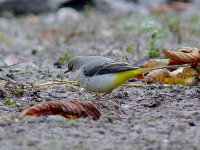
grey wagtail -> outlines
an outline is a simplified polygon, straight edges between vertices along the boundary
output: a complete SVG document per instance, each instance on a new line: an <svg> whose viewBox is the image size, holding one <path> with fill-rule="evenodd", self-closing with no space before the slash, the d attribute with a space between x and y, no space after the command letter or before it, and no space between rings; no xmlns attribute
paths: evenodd
<svg viewBox="0 0 200 150"><path fill-rule="evenodd" d="M100 56L78 56L76 57L75 57L70 61L68 65L68 70L64 73L68 72L72 72L73 80L77 80L80 85L84 87L87 91L90 91L98 93L107 93L112 92L112 90L116 88L135 76L139 75L139 74L148 72L157 69L170 67L168 66L161 67L155 68L145 68L133 67L127 63L123 62L118 62L112 59L106 57Z"/></svg>

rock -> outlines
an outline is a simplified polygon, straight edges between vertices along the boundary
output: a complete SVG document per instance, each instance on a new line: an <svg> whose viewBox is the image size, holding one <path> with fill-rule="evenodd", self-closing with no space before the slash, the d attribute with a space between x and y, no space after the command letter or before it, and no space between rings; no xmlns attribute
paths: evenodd
<svg viewBox="0 0 200 150"><path fill-rule="evenodd" d="M142 6L147 8L151 8L156 6L160 6L160 5L165 3L167 1L165 0L155 0L157 1L153 0L139 0L139 3L138 4Z"/></svg>
<svg viewBox="0 0 200 150"><path fill-rule="evenodd" d="M4 12L10 12L16 15L29 14L31 13L36 14L52 11L54 11L64 2L69 1L71 0L12 0L8 1L4 1L0 3L0 12L1 16Z"/></svg>
<svg viewBox="0 0 200 150"><path fill-rule="evenodd" d="M58 21L63 22L61 21L68 20L70 23L70 21L77 22L81 19L82 15L77 11L75 9L69 8L61 8L57 13L56 15L58 20Z"/></svg>
<svg viewBox="0 0 200 150"><path fill-rule="evenodd" d="M0 136L0 140L7 138L8 136L4 128L0 127L0 134L1 132Z"/></svg>
<svg viewBox="0 0 200 150"><path fill-rule="evenodd" d="M74 9L72 8L63 8L59 9L56 13L52 13L42 16L41 16L43 20L47 23L62 22L68 22L68 24L73 25L74 25L79 21L80 21L84 18L83 15Z"/></svg>
<svg viewBox="0 0 200 150"><path fill-rule="evenodd" d="M103 12L109 13L108 12L113 14L113 13L118 15L119 14L130 13L135 11L135 12L139 10L140 11L143 13L148 13L148 11L142 8L138 9L139 5L137 5L132 2L128 2L121 0L93 0L94 5L98 8L97 9Z"/></svg>

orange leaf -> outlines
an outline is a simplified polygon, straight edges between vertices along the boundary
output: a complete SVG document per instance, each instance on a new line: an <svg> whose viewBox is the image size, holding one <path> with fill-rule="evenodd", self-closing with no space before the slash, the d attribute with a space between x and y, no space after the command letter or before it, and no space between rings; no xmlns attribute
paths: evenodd
<svg viewBox="0 0 200 150"><path fill-rule="evenodd" d="M170 63L168 64L177 64L192 63L200 61L200 49L194 48L177 48L179 49L166 50L164 51L164 55L169 58L170 58Z"/></svg>
<svg viewBox="0 0 200 150"><path fill-rule="evenodd" d="M133 77L139 79L144 79L144 74L140 74L136 76Z"/></svg>
<svg viewBox="0 0 200 150"><path fill-rule="evenodd" d="M89 101L74 100L66 101L62 101L61 100L57 101L43 102L31 107L28 109L22 112L20 116L38 116L57 115L61 115L67 118L76 118L92 116L93 120L98 120L101 115L100 111L98 109L93 103Z"/></svg>

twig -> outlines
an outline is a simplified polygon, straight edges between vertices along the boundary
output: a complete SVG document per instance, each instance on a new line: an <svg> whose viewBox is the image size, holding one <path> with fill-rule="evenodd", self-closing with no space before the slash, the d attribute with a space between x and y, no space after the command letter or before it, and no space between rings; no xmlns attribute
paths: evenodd
<svg viewBox="0 0 200 150"><path fill-rule="evenodd" d="M156 85L152 85L144 84L123 84L122 86L136 87L158 87ZM171 85L163 85L163 87L171 87Z"/></svg>
<svg viewBox="0 0 200 150"><path fill-rule="evenodd" d="M0 68L6 68L14 66L19 64L23 62L24 60L21 61L15 64L9 65L0 66Z"/></svg>
<svg viewBox="0 0 200 150"><path fill-rule="evenodd" d="M23 87L23 84L19 83L18 82L6 77L7 76L2 75L1 77L0 75L0 80L3 80L8 82L9 83L20 86L21 87Z"/></svg>
<svg viewBox="0 0 200 150"><path fill-rule="evenodd" d="M74 84L78 82L74 81L70 81L66 80L60 81L61 80L56 80L54 81L48 81L48 82L35 85L27 86L23 87L26 89L35 88L43 88L48 87L52 85L59 84Z"/></svg>

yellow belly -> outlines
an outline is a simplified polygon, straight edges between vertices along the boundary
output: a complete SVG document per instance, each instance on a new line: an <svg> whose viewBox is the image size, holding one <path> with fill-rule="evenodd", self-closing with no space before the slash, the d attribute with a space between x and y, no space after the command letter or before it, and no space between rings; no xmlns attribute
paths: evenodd
<svg viewBox="0 0 200 150"><path fill-rule="evenodd" d="M134 70L130 70L122 72L117 73L117 75L115 81L115 85L118 86L126 82L131 78L132 78L137 75L140 74L141 74L141 70L140 69L136 69Z"/></svg>
<svg viewBox="0 0 200 150"><path fill-rule="evenodd" d="M105 93L110 92L114 89L126 82L131 78L132 78L137 75L147 71L147 69L143 68L139 69L130 70L116 73L114 73L106 74L93 76L91 77L79 76L79 81L80 83L86 90L99 93Z"/></svg>

